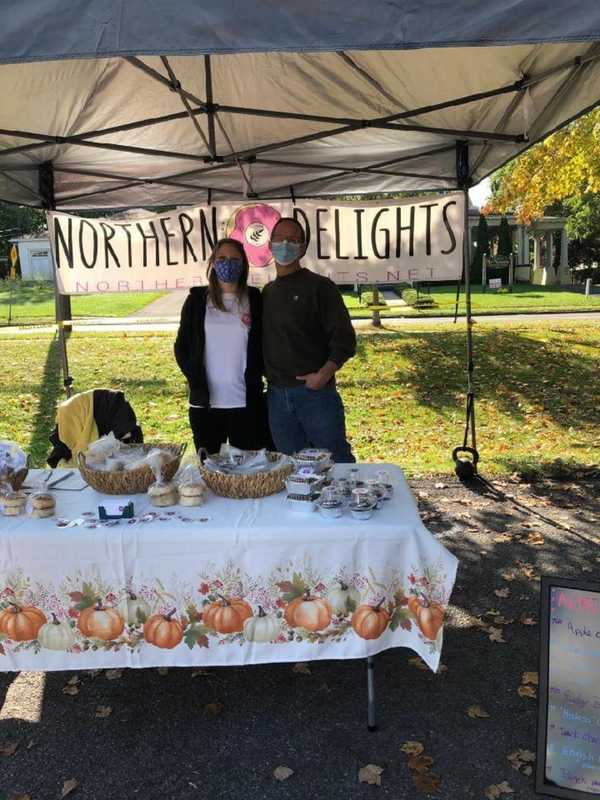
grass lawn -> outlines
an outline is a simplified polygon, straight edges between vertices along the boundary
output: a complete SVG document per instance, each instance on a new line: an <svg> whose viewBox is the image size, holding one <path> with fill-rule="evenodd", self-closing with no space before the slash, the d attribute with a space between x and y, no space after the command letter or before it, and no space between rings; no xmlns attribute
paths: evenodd
<svg viewBox="0 0 600 800"><path fill-rule="evenodd" d="M583 294L566 290L562 287L541 287L528 284L519 284L514 286L511 293L482 292L480 285L472 288L472 308L474 314L517 313L546 312L600 311L600 293L586 298ZM454 316L456 287L448 285L431 287L431 295L439 306L435 309L418 311L408 306L389 307L381 312L381 316L425 317L430 316ZM371 311L359 305L358 295L351 291L344 291L344 300L353 318L367 318L371 316ZM461 289L459 312L465 313L464 293Z"/></svg>
<svg viewBox="0 0 600 800"><path fill-rule="evenodd" d="M522 467L540 468L558 458L581 465L600 463L600 327L583 321L579 324L540 322L530 325L479 326L474 332L479 440L484 474L509 472ZM339 384L346 405L349 434L358 459L399 463L410 475L452 471L451 449L461 442L464 421L465 355L463 326L438 325L432 328L360 334L358 355L341 370ZM124 389L137 413L148 440L160 437L167 441L190 441L185 386L172 357L173 334L77 333L70 336L69 356L76 392L98 386ZM4 336L1 342L5 375L0 388L0 438L13 438L32 454L34 463L41 466L48 450L47 437L54 420L56 403L62 396L57 340L48 335Z"/></svg>
<svg viewBox="0 0 600 800"><path fill-rule="evenodd" d="M134 313L165 293L162 292L124 294L116 293L100 294L72 297L72 317L100 317L107 316L124 317ZM12 294L12 305L11 324L19 325L31 323L54 322L54 291L50 284L29 283L17 283L17 287ZM8 282L0 281L0 325L8 325L10 294Z"/></svg>

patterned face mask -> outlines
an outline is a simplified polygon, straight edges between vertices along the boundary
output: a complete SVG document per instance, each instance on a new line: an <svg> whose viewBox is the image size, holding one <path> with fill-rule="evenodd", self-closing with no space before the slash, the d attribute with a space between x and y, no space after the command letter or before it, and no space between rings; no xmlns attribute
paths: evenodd
<svg viewBox="0 0 600 800"><path fill-rule="evenodd" d="M223 257L215 259L213 266L218 279L223 282L230 283L237 283L241 276L243 269L242 261L238 258L230 258Z"/></svg>
<svg viewBox="0 0 600 800"><path fill-rule="evenodd" d="M284 266L291 264L299 258L301 254L303 246L297 242L281 241L279 242L271 242L271 252L276 262Z"/></svg>

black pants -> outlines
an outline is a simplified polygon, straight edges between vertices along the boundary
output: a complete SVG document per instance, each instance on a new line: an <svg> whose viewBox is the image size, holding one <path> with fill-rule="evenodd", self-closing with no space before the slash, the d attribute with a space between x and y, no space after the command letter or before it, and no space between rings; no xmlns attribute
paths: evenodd
<svg viewBox="0 0 600 800"><path fill-rule="evenodd" d="M225 409L199 408L189 407L189 418L196 451L203 447L210 455L219 452L222 443L229 442L232 446L245 450L254 450L263 448L274 449L268 426L265 404L261 402L258 407Z"/></svg>

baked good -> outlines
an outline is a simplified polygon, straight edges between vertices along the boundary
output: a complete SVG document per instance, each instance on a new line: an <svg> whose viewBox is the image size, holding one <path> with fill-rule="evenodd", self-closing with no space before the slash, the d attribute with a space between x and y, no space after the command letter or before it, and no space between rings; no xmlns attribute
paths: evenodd
<svg viewBox="0 0 600 800"><path fill-rule="evenodd" d="M182 506L200 506L206 501L206 487L204 483L198 482L195 483L191 482L179 486L179 501Z"/></svg>
<svg viewBox="0 0 600 800"><path fill-rule="evenodd" d="M176 487L171 483L165 483L164 482L151 484L147 492L151 503L155 506L160 507L165 507L175 505L178 503L178 493Z"/></svg>
<svg viewBox="0 0 600 800"><path fill-rule="evenodd" d="M51 494L44 492L31 496L28 507L30 516L34 518L43 518L53 516L55 512L55 499Z"/></svg>
<svg viewBox="0 0 600 800"><path fill-rule="evenodd" d="M9 492L0 497L0 504L2 507L3 514L7 516L17 516L23 513L26 501L26 495L20 491Z"/></svg>

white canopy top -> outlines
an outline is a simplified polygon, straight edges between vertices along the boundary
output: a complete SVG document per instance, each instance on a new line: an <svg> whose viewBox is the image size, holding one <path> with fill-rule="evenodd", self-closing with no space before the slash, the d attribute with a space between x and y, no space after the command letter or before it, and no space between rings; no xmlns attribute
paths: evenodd
<svg viewBox="0 0 600 800"><path fill-rule="evenodd" d="M49 203L48 180L40 190L39 165L52 162L55 207L78 209L197 204L209 199L272 198L450 189L456 187L456 142L468 142L471 183L476 183L536 141L600 103L600 4L594 0L570 0L554 5L543 0L499 0L492 6L470 0L368 0L305 3L300 17L297 2L169 0L93 2L78 0L22 0L2 21L0 135L0 198L39 207Z"/></svg>

